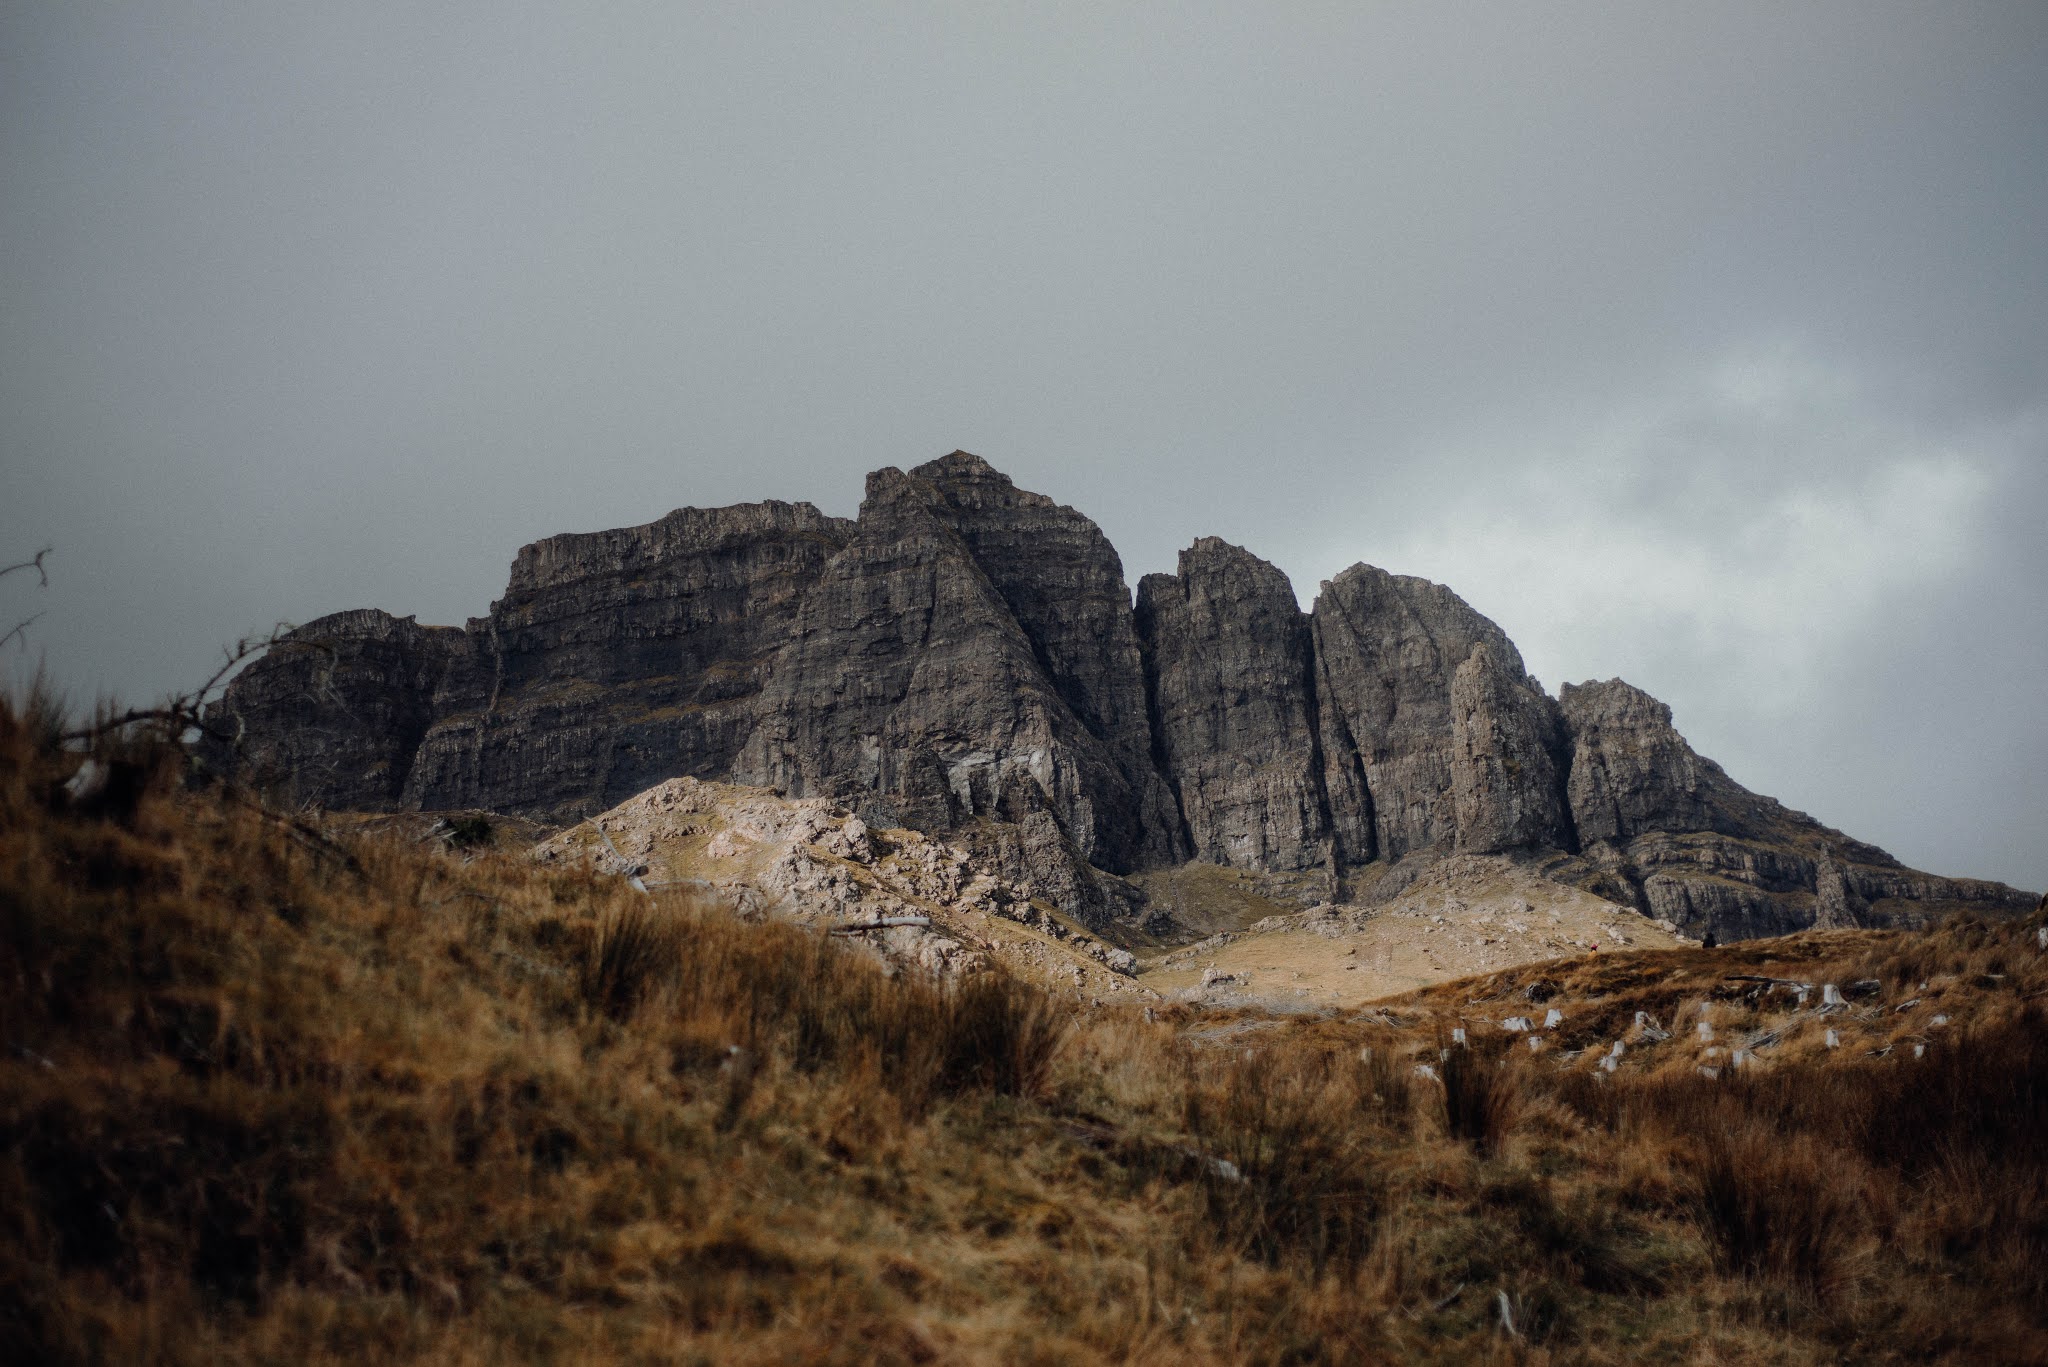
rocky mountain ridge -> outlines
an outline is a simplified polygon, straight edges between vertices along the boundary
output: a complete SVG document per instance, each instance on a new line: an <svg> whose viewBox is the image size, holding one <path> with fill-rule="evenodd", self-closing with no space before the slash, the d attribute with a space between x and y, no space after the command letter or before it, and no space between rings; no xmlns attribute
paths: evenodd
<svg viewBox="0 0 2048 1367"><path fill-rule="evenodd" d="M1098 931L1172 934L1131 876L1196 860L1244 871L1295 904L1390 896L1446 855L1509 855L1541 863L1548 876L1669 921L1688 935L1736 938L1821 926L1921 924L1959 906L2019 914L2033 899L2001 884L1931 877L1742 787L1685 743L1663 704L1618 679L1544 692L1505 633L1444 586L1359 564L1330 580L1305 614L1281 571L1239 547L1205 537L1181 554L1175 575L1145 575L1133 600L1117 555L1094 522L958 451L914 469L875 471L856 520L833 518L802 502L681 510L641 527L547 538L519 552L505 597L460 630L359 609L307 623L237 678L216 710L216 762L291 800L359 810L487 808L566 824L676 777L761 786L793 798L829 798L873 825L941 834L1025 892Z"/></svg>

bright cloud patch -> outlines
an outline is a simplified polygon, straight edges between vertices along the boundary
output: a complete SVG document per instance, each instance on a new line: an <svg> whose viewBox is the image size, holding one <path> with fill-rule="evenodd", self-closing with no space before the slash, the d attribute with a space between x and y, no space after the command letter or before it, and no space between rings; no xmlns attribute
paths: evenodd
<svg viewBox="0 0 2048 1367"><path fill-rule="evenodd" d="M1829 674L1857 637L1880 630L1899 603L1967 572L2015 445L2012 433L1934 433L1887 413L1850 378L1780 347L1734 357L1596 430L1553 430L1516 463L1494 448L1442 453L1430 462L1437 497L1411 505L1428 512L1374 547L1374 563L1448 583L1510 632L1545 685L1620 674L1655 690L1741 696L1751 714L1794 715L1817 705ZM1466 468L1476 473L1463 495L1442 497Z"/></svg>

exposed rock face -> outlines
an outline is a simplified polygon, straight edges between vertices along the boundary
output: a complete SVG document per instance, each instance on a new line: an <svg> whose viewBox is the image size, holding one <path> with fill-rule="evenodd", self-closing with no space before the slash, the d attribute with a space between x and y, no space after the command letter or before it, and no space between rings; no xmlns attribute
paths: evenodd
<svg viewBox="0 0 2048 1367"><path fill-rule="evenodd" d="M1457 668L1451 686L1452 735L1451 774L1457 849L1475 854L1541 846L1575 848L1575 838L1565 809L1563 728L1555 704L1524 677L1517 659L1510 664L1496 657L1494 646L1482 640Z"/></svg>
<svg viewBox="0 0 2048 1367"><path fill-rule="evenodd" d="M1333 845L1313 697L1314 664L1309 628L1286 576L1274 566L1217 538L1203 538L1179 555L1178 575L1148 574L1139 584L1137 611L1162 766L1177 794L1196 858L1233 867L1266 870L1313 870L1333 864Z"/></svg>
<svg viewBox="0 0 2048 1367"><path fill-rule="evenodd" d="M1355 749L1370 798L1377 856L1394 859L1431 847L1485 851L1526 844L1568 845L1551 751L1555 729L1546 698L1525 673L1519 653L1501 630L1442 585L1360 564L1326 583L1312 613L1321 707ZM1471 833L1460 838L1460 799ZM1456 676L1471 662L1461 685Z"/></svg>
<svg viewBox="0 0 2048 1367"><path fill-rule="evenodd" d="M1860 925L1866 906L1845 875L1841 866L1829 855L1823 855L1816 871L1816 896L1813 929L1853 929Z"/></svg>
<svg viewBox="0 0 2048 1367"><path fill-rule="evenodd" d="M1703 763L1672 725L1670 707L1618 679L1561 687L1560 706L1573 740L1568 793L1572 817L1582 841L1624 841L1648 830L1683 832L1713 828Z"/></svg>
<svg viewBox="0 0 2048 1367"><path fill-rule="evenodd" d="M1890 855L1738 785L1714 762L1698 755L1674 728L1669 707L1618 679L1562 688L1560 709L1573 744L1566 790L1587 860L1620 875L1635 891L1637 905L1697 935L1712 931L1724 940L1785 933L1810 926L1923 925L1964 906L2017 915L2025 910L2025 895L1998 884L1941 878L1904 868Z"/></svg>
<svg viewBox="0 0 2048 1367"><path fill-rule="evenodd" d="M565 819L600 809L677 774L723 777L751 728L768 658L787 641L805 593L852 534L852 523L823 515L809 504L763 503L716 510L682 509L643 527L549 538L519 552L505 597L470 626L434 701L435 717L403 795L408 804L428 809L480 807Z"/></svg>
<svg viewBox="0 0 2048 1367"><path fill-rule="evenodd" d="M464 650L463 632L450 628L428 627L372 609L335 613L292 631L234 682L227 700L211 709L210 722L240 736L234 762L256 784L276 791L294 805L315 802L342 808L377 810L394 806L401 797L421 743L434 718L434 696L451 664Z"/></svg>
<svg viewBox="0 0 2048 1367"><path fill-rule="evenodd" d="M735 778L802 796L826 796L853 806L871 823L945 830L982 816L1016 821L1037 810L1051 810L1083 858L1112 865L1132 858L1143 845L1139 803L1109 747L1075 716L1038 660L1031 641L963 538L934 505L941 497L927 481L891 468L870 476L856 536L828 565L801 608L760 702L757 726L734 767Z"/></svg>
<svg viewBox="0 0 2048 1367"><path fill-rule="evenodd" d="M236 678L212 720L241 739L220 761L291 800L368 809L485 809L560 822L591 815L672 777L741 781L843 805L867 824L941 833L1028 896L1095 927L1162 917L1123 875L1198 859L1262 878L1285 897L1393 894L1431 859L1506 853L1699 934L1735 938L1819 924L1916 924L1961 906L2023 913L2031 900L2001 885L1932 878L1739 786L1684 742L1664 704L1617 680L1543 693L1505 634L1446 587L1359 564L1330 581L1306 616L1281 571L1241 549L1206 538L1181 555L1177 574L1146 576L1134 611L1119 559L1095 523L958 452L920 467L872 474L857 522L787 502L682 510L640 528L549 538L519 552L505 597L459 631L363 610L312 622Z"/></svg>
<svg viewBox="0 0 2048 1367"><path fill-rule="evenodd" d="M1077 720L1105 746L1135 804L1138 828L1113 837L1123 843L1110 862L1116 866L1187 858L1179 814L1152 760L1152 742L1140 649L1121 561L1096 523L1040 494L1023 491L977 456L958 451L910 472L928 488L927 501L934 515L958 532L971 557L1003 599L1059 695Z"/></svg>

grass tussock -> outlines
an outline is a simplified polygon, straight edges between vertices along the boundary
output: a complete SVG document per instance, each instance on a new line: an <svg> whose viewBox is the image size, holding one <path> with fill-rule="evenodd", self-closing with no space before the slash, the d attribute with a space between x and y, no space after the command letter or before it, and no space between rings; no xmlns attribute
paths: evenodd
<svg viewBox="0 0 2048 1367"><path fill-rule="evenodd" d="M178 751L146 736L103 739L95 763L130 775L115 801L74 782L82 757L58 747L62 707L27 697L0 709L0 1360L30 1362L1312 1363L2025 1362L2048 1359L2048 979L2029 924L1826 941L1831 975L1980 992L1982 1009L1933 1046L1702 1077L1688 1066L1597 1071L1484 1031L1450 1045L1458 1002L1419 1003L1394 1022L1077 1010L1000 974L930 982L809 931L526 861L494 845L339 835L187 781ZM1669 1024L1710 1004L1726 1025L1745 1004L1613 955L1559 988L1589 1040L1652 1008Z"/></svg>

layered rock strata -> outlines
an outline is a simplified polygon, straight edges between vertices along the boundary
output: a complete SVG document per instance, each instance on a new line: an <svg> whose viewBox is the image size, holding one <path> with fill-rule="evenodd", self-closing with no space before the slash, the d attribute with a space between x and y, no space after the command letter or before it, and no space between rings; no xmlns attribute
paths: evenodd
<svg viewBox="0 0 2048 1367"><path fill-rule="evenodd" d="M1326 583L1311 613L1321 707L1357 759L1369 799L1374 852L1390 860L1429 848L1486 852L1534 844L1569 848L1571 838L1554 756L1561 744L1553 703L1526 674L1519 653L1501 630L1445 586L1359 564Z"/></svg>
<svg viewBox="0 0 2048 1367"><path fill-rule="evenodd" d="M435 700L452 662L466 654L469 639L457 628L419 626L416 621L372 609L333 613L287 633L230 685L226 699L209 710L209 732L202 742L215 763L236 767L246 779L297 806L313 803L344 809L385 810L401 801L420 748L435 719Z"/></svg>
<svg viewBox="0 0 2048 1367"><path fill-rule="evenodd" d="M732 769L738 781L847 802L873 821L945 831L987 818L1012 823L1049 812L1080 860L1117 870L1180 852L1170 799L1147 757L1126 738L1145 727L1139 659L1119 565L1099 558L1100 535L1082 535L1069 516L1053 516L1041 574L1033 581L1014 526L994 536L993 576L959 524L976 522L976 510L950 498L963 462L953 459L906 474L890 468L870 476L855 536L829 563L774 661L752 733ZM1069 696L1083 699L1095 726L1078 714ZM1123 604L1120 619L1105 611L1111 600Z"/></svg>
<svg viewBox="0 0 2048 1367"><path fill-rule="evenodd" d="M367 611L338 614L301 628L235 680L212 719L233 741L216 759L293 800L364 809L488 809L565 823L674 777L737 781L841 805L867 823L943 834L1027 894L1096 927L1160 917L1126 875L1194 859L1262 875L1304 899L1405 886L1417 860L1506 853L1698 934L1735 938L1821 924L1916 924L1958 907L2024 912L2031 899L2001 885L1933 878L1740 786L1684 743L1663 704L1618 680L1543 692L1504 633L1446 587L1360 564L1331 579L1306 614L1279 569L1210 537L1183 552L1176 574L1145 576L1134 607L1119 559L1096 524L960 452L912 469L876 471L854 521L786 502L681 510L643 527L547 539L519 552L505 597L459 631Z"/></svg>
<svg viewBox="0 0 2048 1367"><path fill-rule="evenodd" d="M1179 810L1152 760L1153 733L1147 708L1141 652L1121 560L1095 522L1041 494L1024 491L976 456L957 452L911 471L932 514L956 531L1031 643L1034 656L1075 719L1100 742L1128 792L1135 823L1104 834L1117 845L1113 864L1174 862L1188 857Z"/></svg>
<svg viewBox="0 0 2048 1367"><path fill-rule="evenodd" d="M1818 926L1844 928L1860 925L1923 926L1959 909L2021 915L2027 908L2027 895L1995 882L1935 877L1906 868L1889 854L1739 785L1715 762L1698 755L1675 729L1668 706L1619 679L1562 688L1559 708L1572 743L1566 786L1586 862L1617 875L1638 906L1695 934L1740 939Z"/></svg>
<svg viewBox="0 0 2048 1367"><path fill-rule="evenodd" d="M1139 584L1136 610L1159 765L1175 791L1194 857L1230 867L1282 871L1333 868L1338 858L1316 725L1313 654L1307 620L1284 573L1255 555L1215 538L1203 538L1179 556L1177 575L1147 574Z"/></svg>
<svg viewBox="0 0 2048 1367"><path fill-rule="evenodd" d="M754 726L770 660L790 639L800 609L827 563L853 537L853 523L822 514L809 504L763 503L713 510L682 509L644 527L549 538L519 552L505 597L468 625L433 698L433 717L400 798L405 805L428 809L478 807L568 819L603 808L671 776L724 777Z"/></svg>

